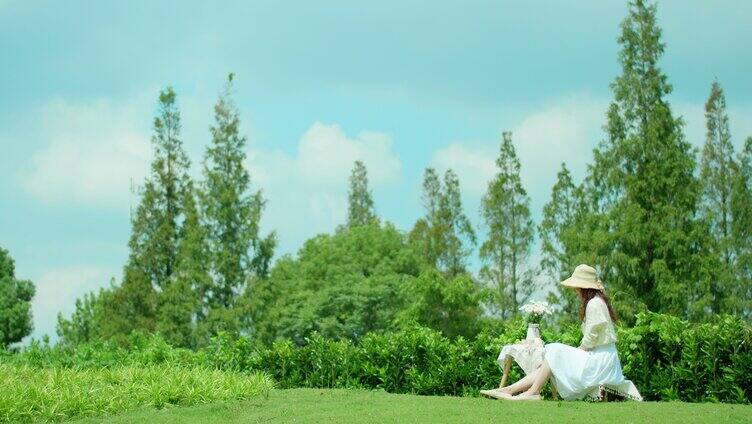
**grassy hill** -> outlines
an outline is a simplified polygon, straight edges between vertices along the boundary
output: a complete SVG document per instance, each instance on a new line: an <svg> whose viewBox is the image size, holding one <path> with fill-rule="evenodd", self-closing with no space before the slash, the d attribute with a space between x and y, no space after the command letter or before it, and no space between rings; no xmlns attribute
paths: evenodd
<svg viewBox="0 0 752 424"><path fill-rule="evenodd" d="M120 415L76 421L76 423L130 423L134 422L165 423L282 423L287 422L310 423L372 423L376 422L413 423L520 423L547 422L584 424L591 423L717 423L728 422L733 423L752 422L752 405L713 404L709 403L697 404L673 402L646 402L598 403L549 401L522 403L507 401L497 401L481 398L422 396L391 394L379 391L303 389L273 390L268 397L241 402L217 403L192 407L176 407L160 410L144 409Z"/></svg>

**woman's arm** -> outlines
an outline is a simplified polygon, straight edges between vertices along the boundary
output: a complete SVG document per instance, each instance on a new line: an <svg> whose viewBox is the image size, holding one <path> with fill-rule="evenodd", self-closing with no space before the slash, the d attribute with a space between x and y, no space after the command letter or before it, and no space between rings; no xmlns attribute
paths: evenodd
<svg viewBox="0 0 752 424"><path fill-rule="evenodd" d="M595 347L595 343L603 327L607 325L609 319L607 307L601 299L597 298L593 298L588 303L586 307L585 322L583 329L583 338L580 344L581 349L588 351Z"/></svg>

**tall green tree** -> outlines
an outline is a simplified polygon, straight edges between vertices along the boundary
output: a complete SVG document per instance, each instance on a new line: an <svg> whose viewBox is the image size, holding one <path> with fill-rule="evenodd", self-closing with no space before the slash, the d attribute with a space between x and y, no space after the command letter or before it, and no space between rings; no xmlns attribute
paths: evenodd
<svg viewBox="0 0 752 424"><path fill-rule="evenodd" d="M642 308L679 315L689 315L688 304L692 294L705 292L707 261L702 240L708 239L694 220L698 210L699 183L695 175L695 152L684 138L681 119L674 117L667 99L672 88L658 64L665 48L656 19L656 7L643 0L634 0L629 3L627 16L621 25L619 61L623 72L612 84L614 99L608 110L607 137L595 151L595 160L589 171L591 196L596 203L595 211L603 216L596 238L608 238L607 250L599 254L597 261L606 285L613 294L616 306L627 318Z"/></svg>
<svg viewBox="0 0 752 424"><path fill-rule="evenodd" d="M706 138L702 153L701 172L702 193L701 198L701 214L709 227L712 243L712 251L724 265L718 268L718 273L710 284L712 299L711 306L714 313L726 312L726 299L731 293L735 278L734 272L736 256L733 249L731 201L734 182L734 154L729 127L725 96L717 79L712 85L710 94L705 106L706 128Z"/></svg>
<svg viewBox="0 0 752 424"><path fill-rule="evenodd" d="M151 166L151 173L144 184L141 203L138 208L134 219L130 247L133 254L130 266L138 266L155 289L164 289L171 279L177 259L177 246L179 242L180 222L182 214L182 202L190 180L189 173L190 162L180 140L181 123L174 90L169 86L159 94L158 115L154 120L154 133L152 137L153 159Z"/></svg>
<svg viewBox="0 0 752 424"><path fill-rule="evenodd" d="M358 160L354 162L354 166L349 181L350 185L348 195L348 219L347 226L351 228L357 226L365 225L377 221L372 194L369 188L368 183L367 170L363 162Z"/></svg>
<svg viewBox="0 0 752 424"><path fill-rule="evenodd" d="M241 293L249 279L257 275L265 275L268 271L276 240L274 232L265 238L259 236L259 224L265 203L260 191L252 192L250 176L244 165L246 138L240 134L239 113L232 99L234 75L230 74L224 90L214 108L215 123L211 128L212 142L206 151L203 168L204 180L200 200L204 223L207 230L208 247L211 272L214 281L208 296L211 312L224 316L228 316L226 311L234 306L237 295Z"/></svg>
<svg viewBox="0 0 752 424"><path fill-rule="evenodd" d="M520 180L520 163L515 150L510 132L504 132L496 164L498 169L496 176L489 184L481 205L481 214L488 232L487 238L480 247L480 257L484 264L481 270L481 276L493 289L493 306L497 313L504 317L517 313L519 304L526 301L535 289L532 270L528 263L530 253L534 237L534 227L529 208L529 198Z"/></svg>
<svg viewBox="0 0 752 424"><path fill-rule="evenodd" d="M208 254L206 232L201 222L195 198L195 191L192 186L185 192L182 205L185 216L181 231L176 265L172 283L159 295L158 320L156 328L173 346L194 347L205 342L208 336L197 332L197 327L203 323L207 313L208 295L212 285L209 266L205 260Z"/></svg>
<svg viewBox="0 0 752 424"><path fill-rule="evenodd" d="M122 284L88 294L77 302L76 310L69 320L58 317L58 332L63 340L70 343L76 343L94 338L108 338L124 336L134 330L163 331L167 328L184 333L190 332L191 324L185 321L172 320L169 310L184 300L183 294L178 295L175 290L182 291L185 287L173 287L180 259L180 248L191 221L185 208L196 208L193 204L186 205L186 201L193 196L192 182L189 174L190 162L184 150L180 136L181 123L174 90L169 87L159 93L158 112L154 120L152 141L153 155L151 170L140 191L140 202L132 218L132 230L128 245L130 250L128 261L125 266ZM187 341L181 339L177 344L188 345Z"/></svg>
<svg viewBox="0 0 752 424"><path fill-rule="evenodd" d="M410 240L416 245L424 263L433 267L437 267L440 254L443 248L442 232L439 226L439 210L442 194L441 182L439 175L434 168L430 168L425 169L422 190L422 201L425 212L425 216L417 221L410 233Z"/></svg>
<svg viewBox="0 0 752 424"><path fill-rule="evenodd" d="M181 123L174 90L168 87L159 94L158 116L154 120L154 133L152 137L153 157L150 174L143 185L140 202L133 217L131 236L128 244L130 249L129 259L125 267L122 285L116 289L112 299L112 322L117 323L115 333L126 334L135 329L153 331L156 320L158 292L166 290L171 282L177 260L180 226L183 212L181 204L190 181L189 172L190 162L183 148L180 137Z"/></svg>
<svg viewBox="0 0 752 424"><path fill-rule="evenodd" d="M476 235L471 223L465 214L462 206L459 179L456 173L449 168L444 174L444 191L439 203L439 228L445 229L444 237L446 249L439 256L439 268L445 270L449 276L454 277L466 272L467 261L477 241Z"/></svg>
<svg viewBox="0 0 752 424"><path fill-rule="evenodd" d="M426 265L440 269L451 278L466 272L466 262L476 242L476 235L469 220L463 211L458 176L450 169L445 172L443 185L436 171L432 168L427 168L424 175L423 190L423 203L427 215L417 221L410 234L410 239L417 247L421 254Z"/></svg>
<svg viewBox="0 0 752 424"><path fill-rule="evenodd" d="M730 292L728 305L730 312L741 315L748 320L752 320L752 137L748 137L745 142L743 149L739 152L735 166L733 189L731 195L731 203L730 207L732 219L732 224L731 228L734 252L736 256L735 273L736 278Z"/></svg>
<svg viewBox="0 0 752 424"><path fill-rule="evenodd" d="M17 279L15 275L15 263L7 250L0 248L0 349L5 349L11 344L18 342L31 333L33 326L31 307L31 302L35 292L34 284L30 281Z"/></svg>
<svg viewBox="0 0 752 424"><path fill-rule="evenodd" d="M549 280L549 284L554 288L550 300L554 303L561 305L564 314L568 319L573 321L577 319L579 301L574 292L561 286L559 282L568 277L578 264L578 253L575 249L570 236L576 236L577 222L582 203L581 191L574 183L570 172L563 162L557 176L557 181L553 187L550 200L543 207L543 217L538 229L541 241L541 258L540 267L542 272Z"/></svg>

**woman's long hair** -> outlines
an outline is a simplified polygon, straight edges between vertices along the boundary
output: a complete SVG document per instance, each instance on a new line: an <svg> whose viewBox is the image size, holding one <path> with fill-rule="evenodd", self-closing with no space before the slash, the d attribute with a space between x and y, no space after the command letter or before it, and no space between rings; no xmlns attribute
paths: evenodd
<svg viewBox="0 0 752 424"><path fill-rule="evenodd" d="M580 310L580 317L584 322L585 316L587 303L592 299L597 296L603 299L607 306L609 314L611 319L614 323L618 320L618 316L613 308L609 299L603 291L595 289L587 288L579 288L578 293L581 301Z"/></svg>

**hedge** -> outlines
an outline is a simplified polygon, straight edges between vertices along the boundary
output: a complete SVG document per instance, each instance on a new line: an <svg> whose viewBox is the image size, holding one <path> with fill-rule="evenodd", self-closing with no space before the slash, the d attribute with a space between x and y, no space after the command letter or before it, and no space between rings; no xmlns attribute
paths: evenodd
<svg viewBox="0 0 752 424"><path fill-rule="evenodd" d="M278 387L349 388L383 389L389 392L431 395L477 395L479 390L497 385L502 373L496 359L501 346L522 339L525 334L525 324L517 319L483 331L472 340L462 338L450 339L431 329L416 327L396 332L368 334L357 344L347 341L329 340L315 334L307 339L304 346L296 346L290 341L279 341L270 346L263 346L248 338L220 334L205 348L197 352L172 348L157 336L134 335L128 348L108 343L86 344L74 349L44 346L37 343L20 354L4 356L0 361L14 361L37 366L106 366L116 364L139 364L174 363L180 365L202 365L224 370L244 372L264 371L276 381ZM736 317L720 317L707 324L690 324L672 316L647 313L638 315L635 327L618 327L618 349L625 375L634 382L646 400L677 400L693 402L717 402L748 403L752 402L752 328ZM544 326L541 332L545 342L561 342L576 346L581 336L579 328L574 325L559 332ZM513 381L520 377L520 370L513 366L510 377Z"/></svg>

